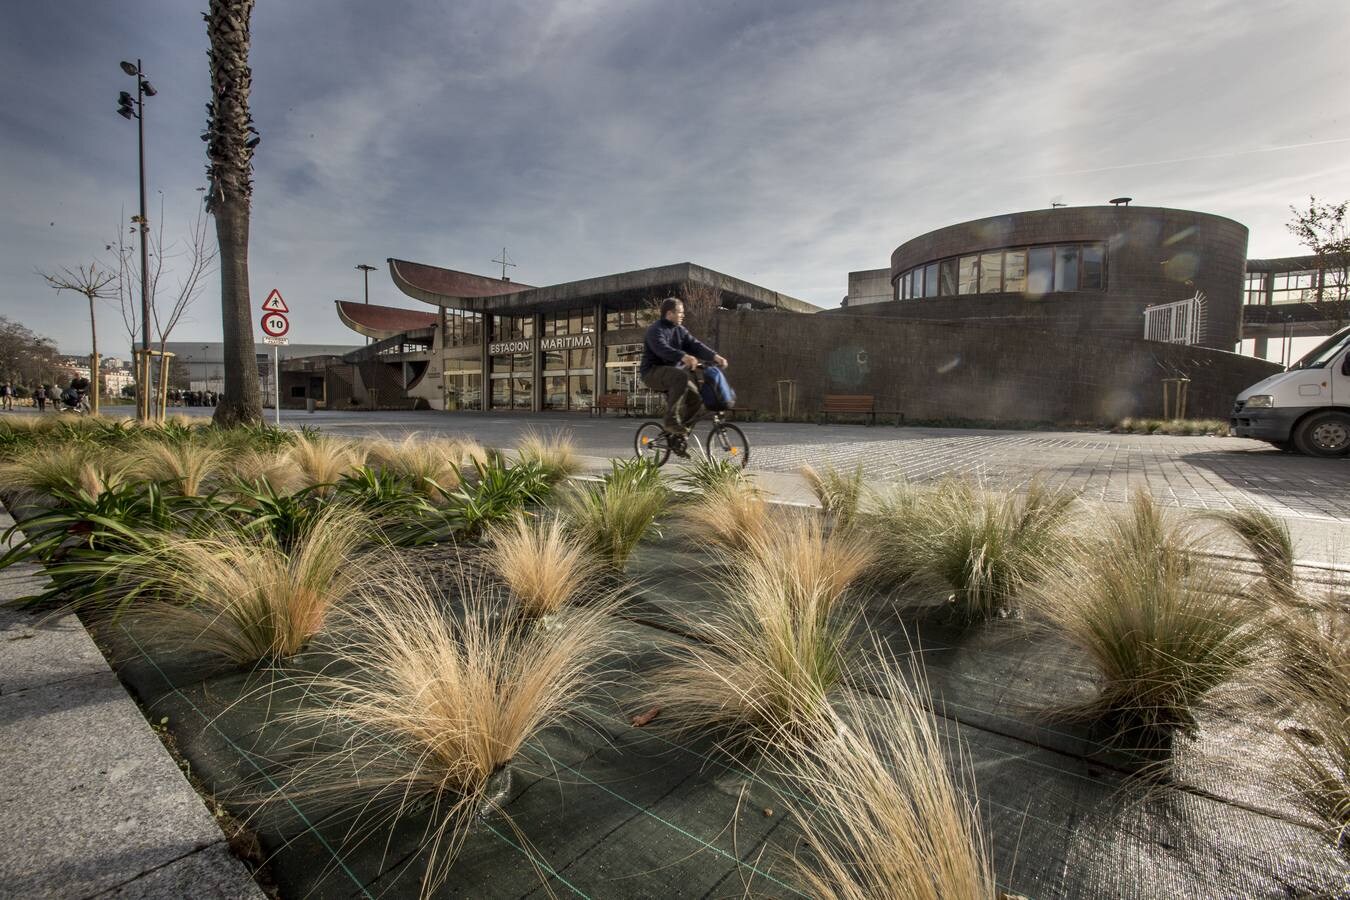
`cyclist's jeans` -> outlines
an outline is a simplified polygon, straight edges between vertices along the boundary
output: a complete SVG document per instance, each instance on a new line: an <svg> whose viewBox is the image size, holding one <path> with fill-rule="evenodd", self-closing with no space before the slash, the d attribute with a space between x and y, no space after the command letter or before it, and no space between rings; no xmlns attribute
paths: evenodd
<svg viewBox="0 0 1350 900"><path fill-rule="evenodd" d="M684 423L688 423L697 415L702 405L701 399L688 370L672 366L662 365L651 368L643 378L644 384L651 389L666 396L666 410L663 426L667 432L682 433L688 430Z"/></svg>

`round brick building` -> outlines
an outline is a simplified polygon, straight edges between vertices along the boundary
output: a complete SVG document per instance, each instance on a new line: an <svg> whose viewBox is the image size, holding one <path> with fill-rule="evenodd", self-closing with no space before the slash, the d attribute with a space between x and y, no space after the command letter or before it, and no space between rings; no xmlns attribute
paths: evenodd
<svg viewBox="0 0 1350 900"><path fill-rule="evenodd" d="M995 216L941 228L903 243L891 254L890 275L893 302L868 311L905 318L1001 320L1074 333L1143 338L1145 308L1185 300L1203 292L1206 307L1199 345L1231 352L1239 340L1248 229L1225 217L1185 210L1120 205L1045 209Z"/></svg>

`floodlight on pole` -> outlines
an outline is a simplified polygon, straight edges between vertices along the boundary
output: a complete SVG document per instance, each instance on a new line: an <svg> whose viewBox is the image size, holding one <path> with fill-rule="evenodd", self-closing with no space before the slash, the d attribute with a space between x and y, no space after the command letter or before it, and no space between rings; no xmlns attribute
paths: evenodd
<svg viewBox="0 0 1350 900"><path fill-rule="evenodd" d="M151 413L149 396L150 358L150 305L148 275L148 249L147 245L149 228L146 210L144 135L144 96L154 96L157 92L144 76L139 58L134 65L127 61L122 61L119 66L128 75L137 79L137 93L134 104L128 91L120 91L118 114L128 119L135 118L138 122L138 148L140 213L136 220L140 232L142 343L142 360L143 378L138 376L138 417L147 421Z"/></svg>

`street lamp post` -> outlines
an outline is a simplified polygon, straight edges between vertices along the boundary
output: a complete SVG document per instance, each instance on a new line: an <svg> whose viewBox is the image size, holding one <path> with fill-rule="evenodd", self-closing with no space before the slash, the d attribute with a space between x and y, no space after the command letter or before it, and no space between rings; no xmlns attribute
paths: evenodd
<svg viewBox="0 0 1350 900"><path fill-rule="evenodd" d="M355 268L362 271L364 278L364 304L369 305L369 272L375 270L375 267L367 264L358 264ZM366 342L367 346L370 342L370 337L366 336Z"/></svg>
<svg viewBox="0 0 1350 900"><path fill-rule="evenodd" d="M126 74L136 78L137 90L134 106L128 91L120 92L118 113L128 119L135 118L138 122L139 188L140 209L138 220L140 235L142 340L141 368L138 372L138 418L147 421L151 414L149 389L150 373L150 306L148 276L148 222L146 212L145 164L144 143L144 97L156 95L156 90L144 77L139 57L134 65L126 60L119 65Z"/></svg>

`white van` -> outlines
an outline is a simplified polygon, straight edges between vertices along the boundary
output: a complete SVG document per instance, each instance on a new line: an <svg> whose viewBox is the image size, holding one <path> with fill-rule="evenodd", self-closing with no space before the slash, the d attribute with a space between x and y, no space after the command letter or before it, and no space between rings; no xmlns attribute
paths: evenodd
<svg viewBox="0 0 1350 900"><path fill-rule="evenodd" d="M1307 454L1326 457L1350 455L1350 326L1337 332L1285 371L1258 382L1238 395L1231 420L1232 432L1238 436L1267 441L1283 449L1294 449Z"/></svg>

